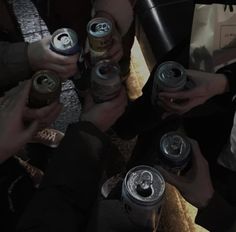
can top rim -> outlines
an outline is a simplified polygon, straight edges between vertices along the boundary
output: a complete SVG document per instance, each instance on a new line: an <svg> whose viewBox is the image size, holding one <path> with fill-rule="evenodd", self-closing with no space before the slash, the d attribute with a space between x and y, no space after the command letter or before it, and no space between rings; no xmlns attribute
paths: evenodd
<svg viewBox="0 0 236 232"><path fill-rule="evenodd" d="M126 192L131 199L139 204L144 204L153 205L160 201L161 201L164 196L165 188L165 182L163 177L159 171L155 168L148 166L144 165L140 165L133 168L129 170L125 177L123 184L125 185L125 188ZM150 171L153 175L153 184L152 193L151 195L147 197L141 196L141 195L137 193L134 182L137 177L137 173L141 172L139 171Z"/></svg>
<svg viewBox="0 0 236 232"><path fill-rule="evenodd" d="M97 17L92 19L88 22L87 27L87 32L88 34L93 36L99 38L109 35L113 29L113 27L112 23L109 19L102 17ZM96 22L101 23L101 22L106 23L110 26L110 27L109 31L99 34L97 32L93 32L91 29L92 24Z"/></svg>

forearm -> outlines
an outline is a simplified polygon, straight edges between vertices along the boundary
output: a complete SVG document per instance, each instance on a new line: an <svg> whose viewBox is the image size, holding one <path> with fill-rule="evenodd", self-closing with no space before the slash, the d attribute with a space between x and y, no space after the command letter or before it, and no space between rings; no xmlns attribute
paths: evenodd
<svg viewBox="0 0 236 232"><path fill-rule="evenodd" d="M133 20L133 9L130 1L128 0L118 0L120 1L114 0L95 0L94 3L95 16L106 16L110 18L112 17L113 23L114 21L118 29L121 34L122 35L126 34Z"/></svg>
<svg viewBox="0 0 236 232"><path fill-rule="evenodd" d="M31 71L30 66L28 60L27 48L27 44L23 42L16 43L0 42L0 71L1 69L0 78L1 83L0 90L1 92L8 88L10 88L15 85L20 81L30 78L31 74Z"/></svg>

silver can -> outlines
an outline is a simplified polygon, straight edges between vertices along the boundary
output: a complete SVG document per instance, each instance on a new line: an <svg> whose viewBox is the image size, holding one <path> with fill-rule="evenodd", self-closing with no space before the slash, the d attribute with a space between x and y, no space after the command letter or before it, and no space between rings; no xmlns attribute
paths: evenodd
<svg viewBox="0 0 236 232"><path fill-rule="evenodd" d="M149 166L136 166L130 170L126 175L122 185L122 201L129 218L135 225L148 229L152 231L156 231L159 221L161 214L162 205L164 200L165 187L165 183L164 179L160 173L156 169Z"/></svg>
<svg viewBox="0 0 236 232"><path fill-rule="evenodd" d="M52 36L50 46L51 50L59 54L67 56L72 55L73 55L80 52L82 49L80 48L77 35L75 31L69 28L62 28L57 30L52 34Z"/></svg>
<svg viewBox="0 0 236 232"><path fill-rule="evenodd" d="M119 66L107 60L103 60L99 62L93 67L91 74L91 89L93 98L96 103L100 103L111 100L119 95L121 88L121 84L120 71Z"/></svg>
<svg viewBox="0 0 236 232"><path fill-rule="evenodd" d="M61 90L61 81L57 74L51 71L46 70L42 70L35 73L32 78L32 82L31 89L29 95L29 107L34 108L38 108L43 107L50 104L54 101L58 99L59 99Z"/></svg>
<svg viewBox="0 0 236 232"><path fill-rule="evenodd" d="M159 157L161 165L167 170L175 174L179 175L188 165L191 159L191 146L190 142L187 138L187 137L179 133L180 132L172 131L174 132L169 132L165 134L161 137L160 144L160 153Z"/></svg>
<svg viewBox="0 0 236 232"><path fill-rule="evenodd" d="M113 31L112 22L106 18L98 17L96 18L95 18L90 21L89 22L87 26L87 30L89 45L90 53L91 63L94 64L100 60L108 50L112 43L112 35Z"/></svg>
<svg viewBox="0 0 236 232"><path fill-rule="evenodd" d="M154 78L152 94L152 103L155 105L158 98L157 97L158 92L162 91L171 92L176 92L184 89L185 86L187 81L187 77L186 72L183 66L180 64L176 62L172 61L166 61L168 62L161 63L157 68L154 74Z"/></svg>

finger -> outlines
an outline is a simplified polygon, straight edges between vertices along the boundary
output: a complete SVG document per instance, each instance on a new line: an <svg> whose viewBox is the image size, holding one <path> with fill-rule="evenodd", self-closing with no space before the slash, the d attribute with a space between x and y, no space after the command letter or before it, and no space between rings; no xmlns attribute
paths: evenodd
<svg viewBox="0 0 236 232"><path fill-rule="evenodd" d="M40 121L40 125L44 127L46 127L52 124L56 119L59 115L62 110L63 106L62 104L58 104L49 114Z"/></svg>
<svg viewBox="0 0 236 232"><path fill-rule="evenodd" d="M49 105L38 109L34 109L26 107L25 106L24 113L24 119L29 120L36 120L36 119L40 121L48 115L52 111L57 107L59 103L56 101Z"/></svg>
<svg viewBox="0 0 236 232"><path fill-rule="evenodd" d="M123 55L123 52L122 51L118 51L118 52L110 56L110 60L114 63L118 63L121 59Z"/></svg>
<svg viewBox="0 0 236 232"><path fill-rule="evenodd" d="M160 166L155 166L155 167L163 176L166 182L167 182L172 185L176 187L177 189L182 190L183 188L184 180L183 182L184 177L175 175L171 173L170 173Z"/></svg>
<svg viewBox="0 0 236 232"><path fill-rule="evenodd" d="M28 100L29 93L31 85L31 80L27 80L27 81L22 82L13 90L9 93L8 94L8 96L12 98L12 101L10 103L11 107L13 107L16 109L14 110L19 110L19 112L23 112L24 110L24 108ZM13 94L11 97L9 94Z"/></svg>
<svg viewBox="0 0 236 232"><path fill-rule="evenodd" d="M19 138L21 140L18 142L22 144L22 146L26 144L26 143L30 141L37 131L38 127L38 121L36 120L32 122L24 131Z"/></svg>

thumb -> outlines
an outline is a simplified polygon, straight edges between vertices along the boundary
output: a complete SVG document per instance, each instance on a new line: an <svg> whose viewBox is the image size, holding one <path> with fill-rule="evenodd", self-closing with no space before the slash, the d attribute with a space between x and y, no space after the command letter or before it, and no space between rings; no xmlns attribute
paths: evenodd
<svg viewBox="0 0 236 232"><path fill-rule="evenodd" d="M182 177L178 176L167 171L163 168L160 166L155 166L155 167L163 176L165 180L165 181L174 186L179 190L180 190L184 187L182 185L183 181L182 180L181 181Z"/></svg>

